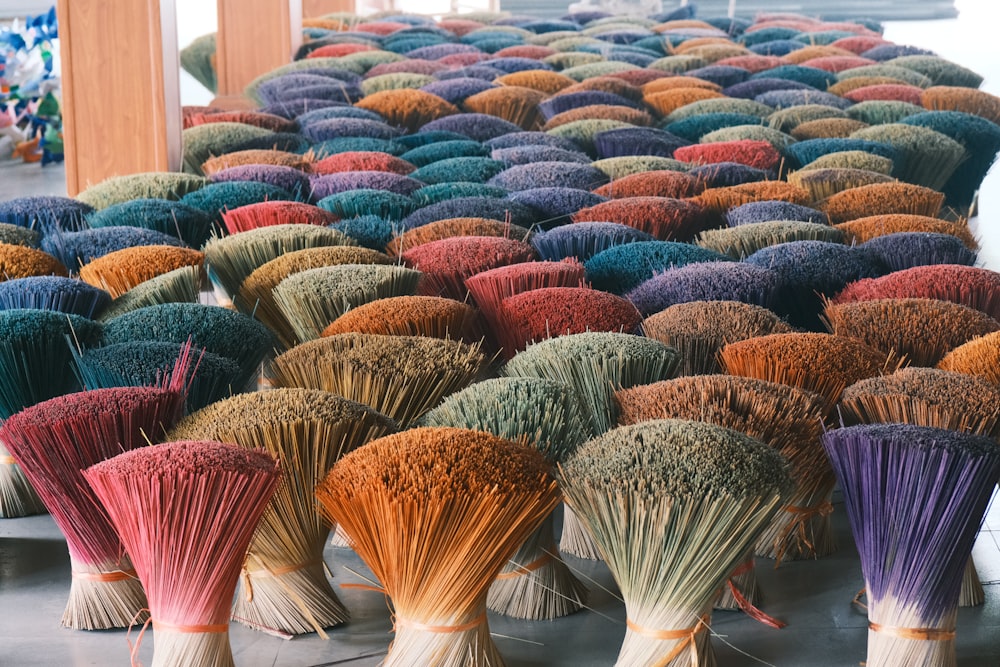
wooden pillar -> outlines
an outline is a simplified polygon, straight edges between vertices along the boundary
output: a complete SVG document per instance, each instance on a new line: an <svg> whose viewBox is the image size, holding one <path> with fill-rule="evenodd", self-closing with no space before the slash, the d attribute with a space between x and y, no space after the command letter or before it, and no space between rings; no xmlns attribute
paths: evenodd
<svg viewBox="0 0 1000 667"><path fill-rule="evenodd" d="M57 10L61 45L64 138L67 190L70 197L110 176L142 172L179 170L181 165L181 116L179 92L179 67L174 0L58 0Z"/></svg>
<svg viewBox="0 0 1000 667"><path fill-rule="evenodd" d="M317 18L329 14L337 12L355 12L355 0L301 0L302 4L302 17L307 19L312 18Z"/></svg>
<svg viewBox="0 0 1000 667"><path fill-rule="evenodd" d="M218 0L218 27L216 44L217 96L211 105L229 109L251 108L254 104L243 96L246 86L258 76L290 62L302 40L302 0Z"/></svg>

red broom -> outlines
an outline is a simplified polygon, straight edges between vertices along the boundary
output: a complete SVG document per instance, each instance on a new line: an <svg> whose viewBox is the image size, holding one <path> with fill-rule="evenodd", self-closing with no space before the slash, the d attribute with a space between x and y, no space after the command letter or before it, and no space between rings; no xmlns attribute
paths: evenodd
<svg viewBox="0 0 1000 667"><path fill-rule="evenodd" d="M432 296L445 296L463 302L469 293L463 281L471 276L486 270L506 265L529 261L536 259L536 253L530 245L521 241L497 237L483 237L474 236L447 238L418 246L405 251L401 257L407 265L424 273L421 293Z"/></svg>
<svg viewBox="0 0 1000 667"><path fill-rule="evenodd" d="M573 222L590 222L609 221L627 225L648 233L659 240L688 241L712 224L702 207L691 201L658 196L644 196L616 199L580 210L573 217Z"/></svg>
<svg viewBox="0 0 1000 667"><path fill-rule="evenodd" d="M223 222L229 234L234 234L261 227L285 224L308 224L324 226L337 222L337 216L317 207L302 203L287 201L266 201L229 210L222 214Z"/></svg>
<svg viewBox="0 0 1000 667"><path fill-rule="evenodd" d="M280 473L276 461L267 454L215 442L180 441L129 451L87 469L83 474L107 512L127 551L147 594L156 639L152 667L198 666L203 667L230 667L234 665L228 634L231 605L241 567L258 522L276 488Z"/></svg>
<svg viewBox="0 0 1000 667"><path fill-rule="evenodd" d="M722 162L735 162L767 171L777 169L782 159L780 152L770 143L766 141L748 140L738 140L694 145L680 147L674 153L674 157L679 160L696 164L710 164Z"/></svg>

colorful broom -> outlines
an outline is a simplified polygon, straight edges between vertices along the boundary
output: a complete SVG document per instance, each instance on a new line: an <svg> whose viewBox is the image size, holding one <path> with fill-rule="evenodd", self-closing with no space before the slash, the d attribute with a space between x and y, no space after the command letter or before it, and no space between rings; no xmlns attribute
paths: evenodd
<svg viewBox="0 0 1000 667"><path fill-rule="evenodd" d="M812 487L827 485L831 469L819 441L825 412L817 395L796 388L765 381L726 375L704 375L660 382L617 392L617 400L621 411L618 423L625 425L658 419L687 419L714 424L741 432L770 446L788 461L790 475L795 485L794 496L810 495ZM743 610L754 618L774 627L784 626L756 609L760 598L752 557L752 549L748 549L745 560L731 576L717 607Z"/></svg>
<svg viewBox="0 0 1000 667"><path fill-rule="evenodd" d="M435 296L444 296L462 301L469 295L464 280L485 270L537 259L534 249L525 242L499 237L450 237L405 250L401 257L406 264L422 273L421 294Z"/></svg>
<svg viewBox="0 0 1000 667"><path fill-rule="evenodd" d="M375 411L327 392L301 389L278 389L232 397L212 405L182 420L169 435L169 439L211 439L240 445L251 450L264 450L282 462L282 480L253 538L245 560L233 612L233 619L263 631L284 636L316 632L325 638L324 628L346 622L348 613L332 589L326 575L323 550L331 525L319 512L315 502L315 488L340 457L368 441L396 431L394 423Z"/></svg>
<svg viewBox="0 0 1000 667"><path fill-rule="evenodd" d="M356 551L371 569L391 600L395 615L395 637L385 661L386 666L409 665L431 659L437 665L503 664L489 635L485 612L488 587L517 548L557 505L560 491L548 471L549 465L539 452L484 433L460 429L417 429L375 441L345 456L316 490L325 512L349 535ZM405 522L409 529L395 524L392 517ZM413 557L401 561L396 555L406 553Z"/></svg>
<svg viewBox="0 0 1000 667"><path fill-rule="evenodd" d="M355 333L406 336L423 336L447 339L457 339L470 344L481 342L484 336L483 329L476 310L470 305L446 298L410 295L376 299L345 312L323 329L321 335L325 337L346 333Z"/></svg>
<svg viewBox="0 0 1000 667"><path fill-rule="evenodd" d="M38 276L25 278L11 279L0 282L0 310L27 309L49 310L74 314L93 319L111 303L110 297L106 292L80 281L64 277L50 276Z"/></svg>
<svg viewBox="0 0 1000 667"><path fill-rule="evenodd" d="M846 509L861 559L868 600L868 665L875 667L904 664L955 665L955 627L962 574L1000 471L1000 460L993 439L923 426L892 424L848 426L825 434L822 438L844 492Z"/></svg>
<svg viewBox="0 0 1000 667"><path fill-rule="evenodd" d="M150 279L183 267L201 267L205 259L205 255L199 251L168 246L137 246L109 253L79 268L80 278L89 284L107 291L113 298L117 298L129 290Z"/></svg>
<svg viewBox="0 0 1000 667"><path fill-rule="evenodd" d="M92 630L128 627L146 606L146 598L129 558L123 551L119 538L82 475L84 469L120 453L148 444L147 438L157 438L180 417L184 399L174 390L152 388L118 388L75 393L48 400L26 409L10 418L0 430L0 438L17 458L25 474L46 504L67 541L72 568L72 583L62 624L68 628Z"/></svg>
<svg viewBox="0 0 1000 667"><path fill-rule="evenodd" d="M133 450L91 467L83 473L119 534L147 594L156 641L153 667L186 664L224 667L233 664L228 629L230 609L241 566L257 524L280 480L279 465L269 455L215 442L175 442Z"/></svg>
<svg viewBox="0 0 1000 667"><path fill-rule="evenodd" d="M780 506L790 484L784 461L773 449L745 435L715 425L682 420L660 420L615 429L585 444L559 470L560 481L568 502L593 535L623 594L628 619L625 637L616 665L658 664L673 667L692 664L715 664L708 636L712 600Z"/></svg>
<svg viewBox="0 0 1000 667"><path fill-rule="evenodd" d="M1000 334L992 333L975 339L955 348L941 359L937 368L949 370L980 377L995 385L1000 385L1000 366L998 362L1000 358L1000 348L996 345L1000 339Z"/></svg>
<svg viewBox="0 0 1000 667"><path fill-rule="evenodd" d="M421 425L433 427L449 426L479 430L537 449L553 464L563 461L584 441L586 432L576 400L565 386L557 382L535 378L498 378L477 383L449 397L440 405L422 418ZM487 608L510 617L541 620L561 617L578 611L586 601L587 590L560 559L553 535L553 520L550 514L509 560L490 588L487 598Z"/></svg>
<svg viewBox="0 0 1000 667"><path fill-rule="evenodd" d="M152 305L183 302L190 303L198 302L202 287L205 281L205 274L200 266L195 266L176 269L142 282L113 300L100 316L100 320L111 319L130 311Z"/></svg>
<svg viewBox="0 0 1000 667"><path fill-rule="evenodd" d="M342 334L304 343L278 356L272 363L276 386L297 387L329 391L369 406L385 414L405 427L439 403L442 398L471 384L485 371L487 361L477 346L436 338L363 334Z"/></svg>

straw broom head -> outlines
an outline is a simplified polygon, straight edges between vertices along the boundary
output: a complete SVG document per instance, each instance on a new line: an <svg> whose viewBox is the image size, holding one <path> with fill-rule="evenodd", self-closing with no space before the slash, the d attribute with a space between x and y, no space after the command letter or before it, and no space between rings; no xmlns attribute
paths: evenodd
<svg viewBox="0 0 1000 667"><path fill-rule="evenodd" d="M323 629L346 621L349 615L328 582L322 553L331 525L315 504L315 487L343 455L370 440L396 431L395 423L374 410L324 391L301 389L278 389L241 395L219 401L182 420L167 437L171 439L209 439L236 444L252 449L263 449L283 462L282 481L262 518L245 561L233 613L234 620L271 633L301 634L315 631L324 636Z"/></svg>
<svg viewBox="0 0 1000 667"><path fill-rule="evenodd" d="M972 340L954 349L942 358L937 367L943 369L980 377L995 385L1000 385L1000 349L997 344L1000 339L1000 334L992 333Z"/></svg>
<svg viewBox="0 0 1000 667"><path fill-rule="evenodd" d="M166 303L198 303L200 291L206 279L205 273L200 266L189 266L173 270L140 283L113 300L109 306L101 313L99 319L105 321L139 308Z"/></svg>
<svg viewBox="0 0 1000 667"><path fill-rule="evenodd" d="M859 340L885 354L907 359L910 364L918 366L934 366L950 351L973 338L1000 330L1000 323L984 313L960 304L932 299L897 298L893 299L879 299L839 304L826 303L823 318L831 333Z"/></svg>
<svg viewBox="0 0 1000 667"><path fill-rule="evenodd" d="M948 265L973 266L977 263L977 253L967 248L958 237L948 234L929 232L898 232L877 237L862 244L865 249L875 253L891 272L900 272L921 266ZM944 294L937 294L934 298L944 298Z"/></svg>
<svg viewBox="0 0 1000 667"><path fill-rule="evenodd" d="M487 361L477 346L436 338L363 334L340 334L302 344L278 356L272 364L277 386L310 388L329 391L372 407L405 426L439 403L443 397L472 383L486 369Z"/></svg>
<svg viewBox="0 0 1000 667"><path fill-rule="evenodd" d="M205 260L205 255L199 251L183 248L164 246L137 246L113 252L96 259L81 267L79 271L80 278L89 284L106 290L115 299L145 281L183 267L201 267Z"/></svg>
<svg viewBox="0 0 1000 667"><path fill-rule="evenodd" d="M5 310L20 308L47 310L69 313L92 319L109 305L111 300L106 292L78 280L55 276L34 276L25 278L9 279L0 283L0 309Z"/></svg>
<svg viewBox="0 0 1000 667"><path fill-rule="evenodd" d="M263 227L281 224L307 224L325 226L337 221L336 216L315 206L299 202L283 201L267 201L231 209L222 214L223 224L230 235Z"/></svg>
<svg viewBox="0 0 1000 667"><path fill-rule="evenodd" d="M432 658L438 665L497 664L501 661L489 636L485 618L485 599L488 586L512 552L558 503L559 489L548 471L549 465L539 452L481 432L450 428L420 428L376 440L350 454L338 463L316 491L323 508L349 535L355 548L383 586L396 614L396 636L384 664L403 665Z"/></svg>
<svg viewBox="0 0 1000 667"><path fill-rule="evenodd" d="M403 336L425 336L446 339L459 339L469 343L481 341L483 337L483 327L474 308L466 304L439 297L402 296L378 299L349 310L325 327L321 333L324 338L344 333L376 334Z"/></svg>
<svg viewBox="0 0 1000 667"><path fill-rule="evenodd" d="M304 171L309 171L311 163L307 156L283 151L258 149L232 152L207 160L202 166L203 171L210 176L215 173L233 167L254 164L268 164L292 167Z"/></svg>
<svg viewBox="0 0 1000 667"><path fill-rule="evenodd" d="M221 443L183 441L131 450L85 470L83 475L106 510L130 557L146 592L157 638L153 663L154 667L178 664L233 665L228 636L230 606L245 553L259 519L280 479L278 463L267 454Z"/></svg>
<svg viewBox="0 0 1000 667"><path fill-rule="evenodd" d="M753 254L762 248L792 241L812 240L836 243L843 243L843 232L828 225L810 222L776 220L741 225L724 229L708 230L701 233L695 242L701 247L725 254L734 259L739 260Z"/></svg>
<svg viewBox="0 0 1000 667"><path fill-rule="evenodd" d="M146 445L149 437L156 438L181 415L183 398L175 390L144 388L120 388L74 393L44 401L18 413L5 422L0 437L20 463L25 474L46 502L69 547L73 573L68 602L61 623L69 628L94 630L125 627L131 624L147 603L138 579L114 529L82 474L84 469L122 452Z"/></svg>
<svg viewBox="0 0 1000 667"><path fill-rule="evenodd" d="M48 253L27 246L8 243L0 243L0 273L5 280L35 276L47 276L52 275L66 277L68 273L66 267L54 257Z"/></svg>
<svg viewBox="0 0 1000 667"><path fill-rule="evenodd" d="M534 260L536 256L534 249L522 241L497 237L482 237L475 236L446 238L409 249L401 257L406 264L424 274L421 290L423 294L431 296L446 296L463 302L469 292L463 283L465 279L483 271L501 266Z"/></svg>
<svg viewBox="0 0 1000 667"><path fill-rule="evenodd" d="M629 627L616 665L654 664L685 665L696 659L709 659L710 650L703 625L715 594L779 506L790 485L783 458L771 448L743 434L711 424L682 420L661 420L617 428L584 444L559 470L560 481L568 502L597 542L625 599Z"/></svg>
<svg viewBox="0 0 1000 667"><path fill-rule="evenodd" d="M395 237L386 247L386 252L395 257L411 248L440 239L461 236L503 237L523 241L530 241L531 231L527 228L501 221L486 218L465 217L440 220L407 231Z"/></svg>
<svg viewBox="0 0 1000 667"><path fill-rule="evenodd" d="M829 215L832 224L845 222L866 216L890 214L906 214L933 217L937 216L943 203L944 195L929 188L902 182L888 182L861 186L840 192L818 203L818 207Z"/></svg>
<svg viewBox="0 0 1000 667"><path fill-rule="evenodd" d="M635 197L616 199L578 211L573 217L574 223L604 221L609 220L630 226L650 234L659 240L685 241L693 238L695 234L709 226L710 221L702 207L688 200L675 199L664 197Z"/></svg>
<svg viewBox="0 0 1000 667"><path fill-rule="evenodd" d="M849 243L858 244L864 243L878 237L901 232L916 232L949 234L959 239L971 250L977 250L979 246L977 241L969 229L967 221L961 219L955 222L946 221L932 216L901 213L886 213L853 218L834 226L845 232L845 238Z"/></svg>

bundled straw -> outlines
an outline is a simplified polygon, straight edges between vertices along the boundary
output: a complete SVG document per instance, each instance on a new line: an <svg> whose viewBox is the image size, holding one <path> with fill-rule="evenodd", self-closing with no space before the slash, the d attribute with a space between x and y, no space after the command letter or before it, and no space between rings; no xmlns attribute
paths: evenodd
<svg viewBox="0 0 1000 667"><path fill-rule="evenodd" d="M703 375L655 383L618 392L617 398L621 411L619 424L632 424L657 419L689 419L718 425L738 431L763 442L781 454L790 464L789 473L796 486L788 504L797 505L797 499L807 499L831 484L832 471L819 441L824 413L819 397L809 392L775 383L726 375ZM740 608L756 619L776 627L783 626L754 608L759 597L751 552L724 589L720 608Z"/></svg>
<svg viewBox="0 0 1000 667"><path fill-rule="evenodd" d="M332 392L371 407L385 414L405 427L440 402L443 397L473 383L486 368L487 361L477 346L436 338L363 334L342 334L304 343L278 356L272 364L276 386L318 389Z"/></svg>
<svg viewBox="0 0 1000 667"><path fill-rule="evenodd" d="M468 291L464 283L465 279L483 271L506 265L529 261L536 258L534 249L525 242L507 238L470 236L446 238L409 249L402 254L403 261L423 274L421 293L433 296L444 296L462 301L467 297Z"/></svg>
<svg viewBox="0 0 1000 667"><path fill-rule="evenodd" d="M969 250L978 250L978 244L968 227L967 221L963 219L953 222L925 215L903 214L883 214L854 219L835 225L845 233L845 240L850 243L859 244L887 235L905 232L917 232L943 234L949 234L959 239Z"/></svg>
<svg viewBox="0 0 1000 667"><path fill-rule="evenodd" d="M328 325L322 332L322 336L332 336L342 333L357 333L405 336L424 336L448 339L460 339L469 343L482 341L483 334L476 310L469 305L446 298L408 295L378 299L349 310Z"/></svg>
<svg viewBox="0 0 1000 667"><path fill-rule="evenodd" d="M843 191L831 196L818 204L818 208L827 213L832 223L841 223L863 217L884 214L905 214L937 217L944 200L944 195L934 190L922 186L898 182L885 182L862 186Z"/></svg>
<svg viewBox="0 0 1000 667"><path fill-rule="evenodd" d="M186 664L216 667L232 667L233 661L228 632L230 606L246 551L257 524L279 482L279 466L269 455L215 442L176 442L128 451L83 472L119 534L147 594L156 641L152 667Z"/></svg>
<svg viewBox="0 0 1000 667"><path fill-rule="evenodd" d="M771 448L743 434L710 424L680 420L662 420L618 428L583 445L560 469L560 482L569 503L594 537L621 590L626 606L628 627L616 666L657 664L671 667L715 663L707 632L712 601L730 573L745 559L744 555L779 507L790 482L782 458Z"/></svg>
<svg viewBox="0 0 1000 667"><path fill-rule="evenodd" d="M771 311L762 307L735 301L694 301L671 306L645 319L642 325L644 335L679 350L681 360L678 374L684 376L717 373L721 371L717 355L726 344L774 333L790 333L792 328Z"/></svg>
<svg viewBox="0 0 1000 667"><path fill-rule="evenodd" d="M586 439L586 432L577 402L566 386L554 381L535 378L498 378L475 384L451 396L420 420L423 426L451 426L484 431L539 450L550 463L562 462ZM586 601L587 590L560 559L553 535L553 520L550 514L509 560L491 587L487 599L488 609L513 617L542 620L561 617L578 611Z"/></svg>
<svg viewBox="0 0 1000 667"><path fill-rule="evenodd" d="M80 278L89 284L104 289L115 299L142 283L153 278L183 267L201 267L205 259L205 255L199 251L169 246L137 246L113 252L92 261L80 268Z"/></svg>
<svg viewBox="0 0 1000 667"><path fill-rule="evenodd" d="M81 473L89 466L126 451L146 445L149 437L155 438L172 425L181 414L184 399L174 390L149 388L117 388L70 394L37 404L11 417L0 431L0 437L20 462L25 474L46 504L67 541L72 567L72 583L62 623L66 627L91 630L128 627L146 606L146 598L129 558L123 551L118 536Z"/></svg>
<svg viewBox="0 0 1000 667"><path fill-rule="evenodd" d="M223 224L230 235L263 227L284 224L307 224L324 226L337 222L337 217L322 209L304 203L278 200L280 201L267 201L235 208L222 214Z"/></svg>
<svg viewBox="0 0 1000 667"><path fill-rule="evenodd" d="M176 269L142 282L112 301L109 307L102 312L100 319L104 320L113 318L130 311L148 306L166 303L177 303L182 302L193 303L198 301L202 286L205 281L205 273L199 265Z"/></svg>
<svg viewBox="0 0 1000 667"><path fill-rule="evenodd" d="M5 280L37 276L60 276L64 277L68 275L66 267L58 260L48 253L23 245L18 245L7 243L0 243L0 278Z"/></svg>
<svg viewBox="0 0 1000 667"><path fill-rule="evenodd" d="M612 221L630 226L650 234L659 240L687 241L710 224L709 220L701 206L689 200L674 199L666 197L646 196L616 199L581 210L573 218L574 222Z"/></svg>
<svg viewBox="0 0 1000 667"><path fill-rule="evenodd" d="M0 309L4 310L20 308L27 308L71 313L92 319L109 305L111 300L107 293L81 281L63 277L49 276L50 277L38 276L8 280L0 283Z"/></svg>
<svg viewBox="0 0 1000 667"><path fill-rule="evenodd" d="M416 294L420 276L419 272L399 266L372 264L343 264L309 269L292 274L280 282L273 290L273 298L284 319L288 322L299 343L320 337L324 329L350 309L378 299Z"/></svg>
<svg viewBox="0 0 1000 667"><path fill-rule="evenodd" d="M842 231L824 224L809 222L778 220L745 224L725 229L709 230L702 232L697 239L697 244L704 248L726 254L731 258L739 260L751 255L763 248L787 242L809 240L842 243L844 236Z"/></svg>
<svg viewBox="0 0 1000 667"><path fill-rule="evenodd" d="M481 432L448 428L425 428L379 439L345 456L316 490L324 511L345 530L360 557L370 567L391 600L395 615L395 637L384 663L388 667L429 662L445 667L504 664L490 637L485 613L488 588L516 548L533 532L558 503L559 489L548 471L549 465L539 452Z"/></svg>
<svg viewBox="0 0 1000 667"><path fill-rule="evenodd" d="M853 339L827 334L805 333L785 333L764 336L727 344L720 353L720 362L726 373L780 383L814 392L822 398L824 411L829 411L837 402L844 388L862 379L874 376L891 367L885 355ZM808 496L796 498L775 520L757 546L757 555L778 559L818 558L832 553L836 548L830 522L833 478L810 489Z"/></svg>
<svg viewBox="0 0 1000 667"><path fill-rule="evenodd" d="M531 233L527 228L492 219L472 217L462 217L436 221L407 231L395 237L385 248L390 255L399 255L411 248L445 238L464 236L492 236L510 238L522 241L529 241Z"/></svg>
<svg viewBox="0 0 1000 667"><path fill-rule="evenodd" d="M964 567L1000 471L1000 459L993 439L928 427L894 424L848 426L825 434L822 439L844 493L846 508L859 553L866 584L869 623L867 664L871 667L898 665L956 665L954 640L958 600Z"/></svg>
<svg viewBox="0 0 1000 667"><path fill-rule="evenodd" d="M938 365L940 369L949 370L980 377L995 385L1000 385L1000 345L1000 333L995 332L972 340L954 349L942 358Z"/></svg>
<svg viewBox="0 0 1000 667"><path fill-rule="evenodd" d="M280 389L237 396L214 404L182 420L168 437L172 439L211 439L266 451L283 462L281 484L264 514L244 562L232 618L257 629L276 634L302 634L315 631L325 638L324 628L345 622L349 615L328 582L322 553L331 525L319 511L315 501L315 488L341 456L370 440L396 431L394 423L375 411L327 392L301 389Z"/></svg>

